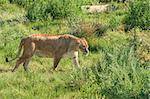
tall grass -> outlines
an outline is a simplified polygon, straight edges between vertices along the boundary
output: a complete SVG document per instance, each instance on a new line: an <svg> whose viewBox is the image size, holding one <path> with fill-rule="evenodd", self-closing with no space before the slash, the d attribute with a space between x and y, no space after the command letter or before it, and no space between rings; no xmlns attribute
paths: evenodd
<svg viewBox="0 0 150 99"><path fill-rule="evenodd" d="M33 2L33 3L28 9L27 13L27 17L31 20L37 20L46 19L49 17L47 16L54 18L52 19L59 18L61 17L62 18L69 16L74 10L75 12L73 5L72 6L72 1L68 0L61 1L59 0L50 0L42 1L44 0L41 0L37 1Z"/></svg>
<svg viewBox="0 0 150 99"><path fill-rule="evenodd" d="M0 0L0 4L4 4L9 2L9 0Z"/></svg>
<svg viewBox="0 0 150 99"><path fill-rule="evenodd" d="M97 1L105 3L112 2L113 1L115 2L119 2L126 3L124 2L128 0L97 0Z"/></svg>
<svg viewBox="0 0 150 99"><path fill-rule="evenodd" d="M133 28L137 28L137 27L142 29L145 30L149 30L150 28L150 15L149 11L150 7L150 3L149 0L135 0L129 3L129 10L127 16L125 18L125 30L127 31Z"/></svg>
<svg viewBox="0 0 150 99"><path fill-rule="evenodd" d="M101 50L99 55L101 56L97 63L98 64L93 64L94 66L88 69L84 69L80 72L82 73L77 73L73 74L73 79L72 79L75 83L79 83L78 86L80 86L81 92L85 96L87 97L95 95L95 96L100 97L104 96L108 98L119 99L128 99L137 98L144 99L148 98L148 76L149 72L148 69L144 68L143 64L141 63L140 62L138 56L137 57L133 46L125 45L127 46L118 47L118 49L116 46L112 48L114 49L106 48L102 50Z"/></svg>
<svg viewBox="0 0 150 99"><path fill-rule="evenodd" d="M72 17L70 16L75 15L79 13L81 5L88 4L89 4L95 1L96 0L48 0L42 1L44 0L39 0L34 2L31 4L32 5L28 7L27 13L27 17L31 20L36 20L47 19L48 17L52 17L52 19L61 18L65 18L69 16Z"/></svg>
<svg viewBox="0 0 150 99"><path fill-rule="evenodd" d="M17 4L25 8L29 7L34 1L35 0L9 0L9 2L13 4Z"/></svg>

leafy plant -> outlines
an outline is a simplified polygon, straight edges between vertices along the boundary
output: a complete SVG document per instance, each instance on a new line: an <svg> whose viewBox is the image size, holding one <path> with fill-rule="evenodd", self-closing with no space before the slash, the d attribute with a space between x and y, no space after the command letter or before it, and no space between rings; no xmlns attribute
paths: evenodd
<svg viewBox="0 0 150 99"><path fill-rule="evenodd" d="M0 0L0 4L4 4L10 2L7 0Z"/></svg>
<svg viewBox="0 0 150 99"><path fill-rule="evenodd" d="M150 3L149 0L134 0L134 2L130 2L129 4L129 8L127 16L125 18L125 30L127 31L133 28L137 27L142 29L145 30L145 29L148 30L150 29L150 15L149 11L150 7Z"/></svg>
<svg viewBox="0 0 150 99"><path fill-rule="evenodd" d="M141 64L137 55L136 57L136 51L135 53L134 46L128 45L127 45L119 47L116 46L111 49L109 47L104 49L100 50L100 57L96 65L95 65L89 69L82 69L82 71L74 74L72 75L74 80L77 82L80 81L84 82L86 84L78 85L81 87L82 91L81 91L84 95L88 97L90 95L92 98L92 94L96 94L96 92L98 96L96 97L106 96L110 98L119 99L121 98L126 99L138 98L143 99L148 98L148 74L149 74L148 70L144 68L142 62Z"/></svg>
<svg viewBox="0 0 150 99"><path fill-rule="evenodd" d="M49 15L51 18L52 16L52 19L60 18L64 18L69 16L73 13L71 12L75 12L74 8L75 9L73 2L74 1L68 0L50 0L42 1L44 0L40 0L38 1L32 2L34 3L30 6L29 7L27 11L27 17L31 20L36 20L47 19Z"/></svg>
<svg viewBox="0 0 150 99"><path fill-rule="evenodd" d="M10 3L18 4L19 5L26 8L35 1L33 0L9 0Z"/></svg>

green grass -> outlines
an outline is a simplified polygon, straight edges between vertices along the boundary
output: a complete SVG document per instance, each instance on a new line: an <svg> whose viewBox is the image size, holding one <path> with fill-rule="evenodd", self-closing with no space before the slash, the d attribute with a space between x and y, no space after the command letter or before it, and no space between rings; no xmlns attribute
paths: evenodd
<svg viewBox="0 0 150 99"><path fill-rule="evenodd" d="M0 4L0 11L1 15L0 13L0 19L4 20L8 20L16 18L18 18L18 19L24 16L25 14L25 10L24 9L19 7L14 4ZM16 12L17 12L17 13L16 14Z"/></svg>
<svg viewBox="0 0 150 99"><path fill-rule="evenodd" d="M148 83L149 85L148 77L150 73L148 69L150 64L150 60L146 61L141 61L141 53L147 52L146 56L150 55L148 54L150 43L149 36L149 31L136 30L137 33L136 40L133 35L133 31L126 33L122 30L120 30L120 26L122 26L124 17L126 15L125 4L113 3L118 8L117 10L104 13L96 14L91 14L79 13L80 16L76 17L75 15L75 20L80 21L100 23L109 26L107 30L102 37L94 35L85 38L87 38L90 48L90 52L89 56L84 56L80 51L79 56L79 61L81 66L81 70L75 70L72 63L70 59L65 58L61 60L58 66L57 71L53 72L49 71L52 67L53 63L53 59L47 58L40 58L36 56L33 57L29 65L29 72L25 72L22 65L14 73L10 72L1 71L2 70L12 69L14 66L16 61L9 63L4 62L6 57L10 59L16 56L19 43L21 38L31 34L37 33L58 34L70 33L71 31L70 27L67 19L62 19L52 20L50 17L46 20L40 20L34 21L24 20L27 12L27 7L25 4L25 7L14 4L7 3L3 3L0 5L0 72L0 99L14 99L18 98L25 99L33 99L37 98L42 99L84 99L82 98L91 99L148 99L149 88ZM71 25L74 25L72 19L71 21ZM92 0L84 2L86 3L91 2ZM76 19L76 18L80 17L80 20ZM97 0L93 0L95 2Z"/></svg>
<svg viewBox="0 0 150 99"><path fill-rule="evenodd" d="M34 57L29 65L29 72L24 72L23 67L24 66L20 66L18 70L15 73L9 72L4 73L0 73L1 78L0 80L1 82L0 87L1 93L0 91L1 96L0 97L3 98L12 98L21 98L21 97L26 99L27 98L37 98L35 97L42 98L47 98L47 97L51 98L58 97L61 95L70 93L71 89L67 88L64 88L70 86L66 83L68 82L69 84L71 75L73 68L73 67L71 63L71 60L67 59L62 59L57 69L58 69L57 72L52 73L52 72L49 71L52 66L52 59L39 58L35 57ZM92 57L94 61L95 58L96 60L97 55L91 53L91 58L86 57L83 58L88 60L85 63L82 56L81 58L80 56L80 62L82 67L84 68L88 68L87 64L92 64L91 59ZM13 68L15 63L11 63L11 67L7 64L1 65L1 68ZM37 62L40 61L42 62Z"/></svg>

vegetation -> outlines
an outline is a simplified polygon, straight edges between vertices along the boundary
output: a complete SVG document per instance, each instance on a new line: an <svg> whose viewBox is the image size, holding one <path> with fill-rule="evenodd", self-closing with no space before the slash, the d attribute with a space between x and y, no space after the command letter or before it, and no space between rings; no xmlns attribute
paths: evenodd
<svg viewBox="0 0 150 99"><path fill-rule="evenodd" d="M148 99L150 78L149 77L150 73L149 69L150 63L150 47L149 20L150 16L148 10L150 7L148 0L136 0L133 2L123 0L119 2L121 0L37 0L1 0L0 3L0 64L0 98L5 99L20 98L27 99L42 98L51 99L55 98L62 99L70 98L77 99L79 98L96 99ZM41 58L34 56L29 66L29 72L25 72L22 66L14 73L9 71L15 65L15 61L8 63L4 62L6 57L10 59L16 56L20 39L31 34L64 34L68 33L80 37L84 37L88 40L90 53L87 57L80 53L79 57L81 68L80 70L73 69L71 61L68 59L62 59L58 67L56 72L51 72L49 71L52 66L52 59ZM109 4L108 11L100 13L86 13L81 11L81 6L86 4L90 5L99 4Z"/></svg>
<svg viewBox="0 0 150 99"><path fill-rule="evenodd" d="M130 2L129 5L129 11L125 19L125 25L126 23L125 28L127 30L129 30L136 27L139 27L145 30L146 28L147 30L150 29L150 12L149 14L150 5L149 0L135 0L134 2Z"/></svg>

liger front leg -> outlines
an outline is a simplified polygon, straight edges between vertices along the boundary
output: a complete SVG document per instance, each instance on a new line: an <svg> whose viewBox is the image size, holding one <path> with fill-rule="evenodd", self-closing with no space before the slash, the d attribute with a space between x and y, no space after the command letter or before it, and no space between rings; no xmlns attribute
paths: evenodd
<svg viewBox="0 0 150 99"><path fill-rule="evenodd" d="M76 68L80 68L80 67L78 59L78 52L74 52L74 54L72 58L72 61L75 67Z"/></svg>

